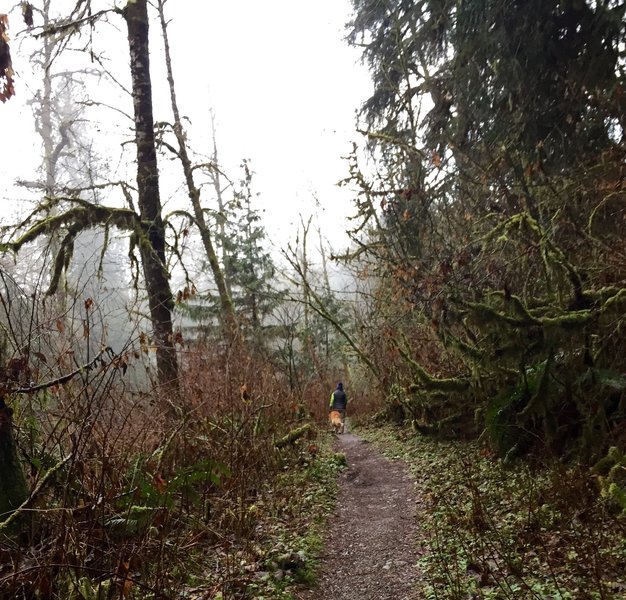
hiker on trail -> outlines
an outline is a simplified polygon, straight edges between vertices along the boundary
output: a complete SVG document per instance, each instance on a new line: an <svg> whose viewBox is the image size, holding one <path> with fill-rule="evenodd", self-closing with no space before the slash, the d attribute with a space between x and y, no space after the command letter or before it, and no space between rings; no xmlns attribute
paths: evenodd
<svg viewBox="0 0 626 600"><path fill-rule="evenodd" d="M345 392L343 388L343 383L339 382L336 388L332 394L330 398L329 411L337 411L341 414L342 424L345 422L345 418L347 403L347 397Z"/></svg>

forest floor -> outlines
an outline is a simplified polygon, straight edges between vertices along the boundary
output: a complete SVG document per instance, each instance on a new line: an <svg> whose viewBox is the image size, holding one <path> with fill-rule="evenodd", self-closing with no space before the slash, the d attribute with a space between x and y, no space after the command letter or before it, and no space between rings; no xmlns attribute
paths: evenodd
<svg viewBox="0 0 626 600"><path fill-rule="evenodd" d="M338 501L334 514L330 516L325 548L320 558L321 562L315 589L299 594L300 600L319 600L331 598L335 600L412 600L418 597L414 587L419 551L417 547L416 500L414 481L403 462L384 458L372 444L350 432L337 436L336 449L345 454L348 467L340 476Z"/></svg>

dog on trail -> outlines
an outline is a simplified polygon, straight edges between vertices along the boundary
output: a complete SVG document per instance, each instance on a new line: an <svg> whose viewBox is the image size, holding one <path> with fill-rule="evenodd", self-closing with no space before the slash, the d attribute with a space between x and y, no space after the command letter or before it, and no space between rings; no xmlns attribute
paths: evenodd
<svg viewBox="0 0 626 600"><path fill-rule="evenodd" d="M338 411L334 410L329 413L329 419L334 432L338 434L343 434L344 430L344 424L341 413Z"/></svg>

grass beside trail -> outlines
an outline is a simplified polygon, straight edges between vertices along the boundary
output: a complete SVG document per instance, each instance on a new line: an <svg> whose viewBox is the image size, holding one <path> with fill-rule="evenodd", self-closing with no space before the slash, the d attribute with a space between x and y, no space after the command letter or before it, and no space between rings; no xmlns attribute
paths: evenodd
<svg viewBox="0 0 626 600"><path fill-rule="evenodd" d="M421 436L411 430L384 426L358 428L357 433L377 446L386 456L406 461L415 477L418 496L417 513L422 533L419 541L425 551L421 560L420 597L440 600L483 599L507 599L576 600L626 598L626 518L615 505L601 496L597 479L584 468L557 463L539 468L520 463L505 467L499 459L476 443L444 442Z"/></svg>
<svg viewBox="0 0 626 600"><path fill-rule="evenodd" d="M322 433L314 444L300 439L290 450L282 472L274 481L269 481L255 503L247 507L256 523L252 539L236 548L231 548L222 561L222 573L228 559L228 577L213 587L215 591L207 596L208 580L214 576L210 573L199 574L196 586L190 585L184 597L192 599L209 597L215 600L234 598L261 600L293 600L298 589L314 586L319 557L322 550L324 534L329 515L335 508L338 488L337 475L345 465L345 457L333 451L331 437Z"/></svg>

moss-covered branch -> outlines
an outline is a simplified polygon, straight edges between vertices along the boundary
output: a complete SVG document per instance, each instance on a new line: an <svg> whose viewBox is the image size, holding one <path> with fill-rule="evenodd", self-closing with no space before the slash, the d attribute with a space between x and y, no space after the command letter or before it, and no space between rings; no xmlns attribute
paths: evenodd
<svg viewBox="0 0 626 600"><path fill-rule="evenodd" d="M546 269L551 264L559 267L566 272L572 286L576 305L580 308L584 303L583 284L580 274L573 264L569 261L565 254L554 242L534 217L530 213L525 211L512 216L495 227L483 237L482 241L485 242L485 247L490 247L489 243L494 241L501 244L510 241L510 234L516 229L529 232L537 241L541 248L541 255L546 264Z"/></svg>
<svg viewBox="0 0 626 600"><path fill-rule="evenodd" d="M466 302L461 305L468 310L472 316L481 324L490 322L494 322L508 325L514 328L525 328L532 325L540 325L540 320L532 316L527 310L520 316L513 316L502 313L495 308L485 303L477 302Z"/></svg>
<svg viewBox="0 0 626 600"><path fill-rule="evenodd" d="M72 199L76 206L64 212L41 219L35 223L14 241L1 245L0 249L5 251L10 250L18 254L25 245L34 241L43 236L49 236L65 228L66 232L54 260L51 279L46 295L51 295L55 293L64 270L68 268L73 252L74 241L81 232L94 227L101 226L105 227L105 241L108 241L108 231L111 225L123 230L135 232L141 238L149 229L149 224L143 224L137 214L131 210L95 205L80 199ZM105 244L101 254L101 259L106 248Z"/></svg>
<svg viewBox="0 0 626 600"><path fill-rule="evenodd" d="M128 209L113 208L85 203L59 214L42 219L33 225L15 241L1 245L1 249L19 252L24 245L37 239L41 236L51 234L66 226L71 226L74 231L79 232L100 225L109 224L124 230L132 231L141 226L139 218L136 213Z"/></svg>
<svg viewBox="0 0 626 600"><path fill-rule="evenodd" d="M407 363L410 365L412 372L417 378L419 382L420 386L411 386L415 389L422 389L429 392L442 392L446 393L459 392L466 392L470 387L470 380L462 378L438 378L431 375L410 356L408 349L408 341L403 337L404 347L398 344L397 345L398 350Z"/></svg>
<svg viewBox="0 0 626 600"><path fill-rule="evenodd" d="M292 444L306 434L311 430L311 424L308 423L300 427L289 432L288 434L276 441L275 446L277 449L281 449L287 446Z"/></svg>

